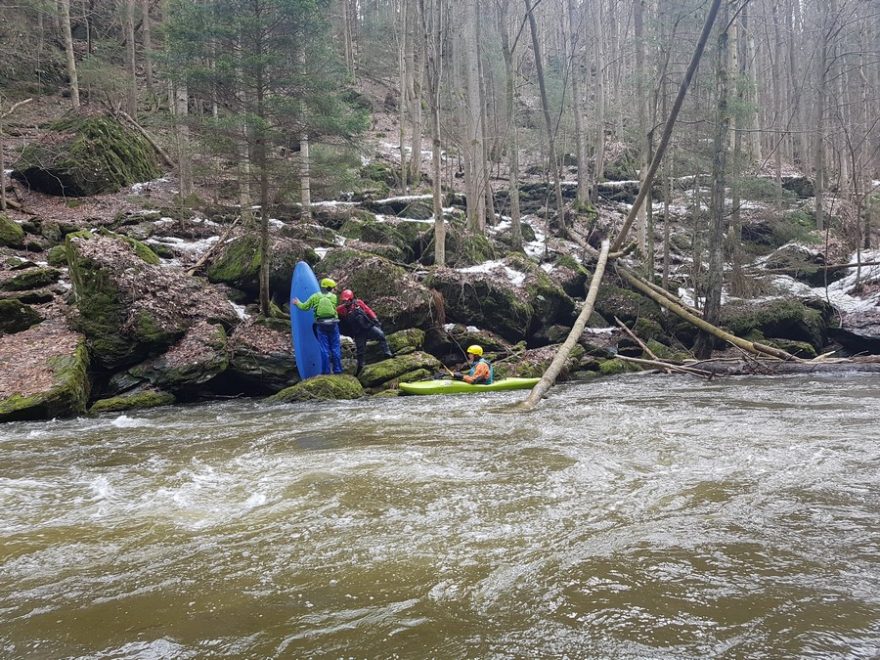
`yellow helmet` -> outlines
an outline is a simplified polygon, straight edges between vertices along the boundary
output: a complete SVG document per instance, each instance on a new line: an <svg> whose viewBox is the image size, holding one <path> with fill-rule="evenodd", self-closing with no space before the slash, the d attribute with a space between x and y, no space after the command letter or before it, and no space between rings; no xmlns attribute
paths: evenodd
<svg viewBox="0 0 880 660"><path fill-rule="evenodd" d="M320 283L320 286L325 289L332 289L336 288L337 284L333 279L329 278L323 278Z"/></svg>
<svg viewBox="0 0 880 660"><path fill-rule="evenodd" d="M477 356L483 356L483 350L481 346L477 345L472 345L467 348L467 354L473 354Z"/></svg>

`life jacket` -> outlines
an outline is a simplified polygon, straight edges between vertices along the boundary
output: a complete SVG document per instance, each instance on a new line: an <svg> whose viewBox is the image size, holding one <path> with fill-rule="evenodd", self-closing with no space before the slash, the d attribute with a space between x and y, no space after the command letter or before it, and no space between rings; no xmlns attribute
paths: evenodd
<svg viewBox="0 0 880 660"><path fill-rule="evenodd" d="M322 291L315 310L315 318L318 322L322 321L326 322L332 320L338 320L336 308L336 295L332 293L323 293Z"/></svg>
<svg viewBox="0 0 880 660"><path fill-rule="evenodd" d="M494 381L494 367L488 361L481 357L478 361L475 362L469 371L469 376L473 376L475 373L478 365L482 363L489 367L489 374L488 378L485 382L480 384L492 384Z"/></svg>
<svg viewBox="0 0 880 660"><path fill-rule="evenodd" d="M351 325L356 329L363 331L367 330L373 326L374 322L364 310L355 302L350 305L346 316Z"/></svg>

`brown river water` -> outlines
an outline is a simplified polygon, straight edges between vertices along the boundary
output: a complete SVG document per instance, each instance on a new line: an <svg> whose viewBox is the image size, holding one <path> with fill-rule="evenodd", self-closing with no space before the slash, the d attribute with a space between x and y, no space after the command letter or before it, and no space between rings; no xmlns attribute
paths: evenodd
<svg viewBox="0 0 880 660"><path fill-rule="evenodd" d="M377 398L350 403L279 405L239 401L40 423L0 425L0 658L878 658L880 646L880 377L854 374L834 377L738 378L707 383L675 377L643 376L560 386L531 414L513 408L526 392L462 396Z"/></svg>

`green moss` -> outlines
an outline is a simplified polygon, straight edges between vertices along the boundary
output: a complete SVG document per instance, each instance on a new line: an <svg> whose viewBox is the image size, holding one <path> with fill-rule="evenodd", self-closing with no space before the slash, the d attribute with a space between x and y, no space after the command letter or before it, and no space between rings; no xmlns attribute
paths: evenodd
<svg viewBox="0 0 880 660"><path fill-rule="evenodd" d="M603 282L600 288L594 310L609 321L616 316L629 326L633 325L642 317L646 317L659 323L662 318L659 306L653 301L635 292Z"/></svg>
<svg viewBox="0 0 880 660"><path fill-rule="evenodd" d="M173 394L156 390L142 390L131 393L96 401L89 409L89 414L96 414L110 412L118 412L136 409L143 409L174 404L176 400Z"/></svg>
<svg viewBox="0 0 880 660"><path fill-rule="evenodd" d="M405 374L423 369L432 374L441 369L441 362L432 355L419 351L389 359L366 366L361 373L359 378L361 383L366 387L376 387L382 384L399 378Z"/></svg>
<svg viewBox="0 0 880 660"><path fill-rule="evenodd" d="M655 339L663 335L663 330L660 324L656 321L652 319L644 317L639 317L635 324L634 330L633 331L640 339L645 340Z"/></svg>
<svg viewBox="0 0 880 660"><path fill-rule="evenodd" d="M615 358L615 359L601 361L599 365L599 370L602 375L608 376L631 372L640 371L639 367L619 359Z"/></svg>
<svg viewBox="0 0 880 660"><path fill-rule="evenodd" d="M52 283L58 280L60 273L57 269L49 267L43 267L41 268L31 268L20 272L11 278L6 280L0 284L0 290L13 291L18 291L39 288Z"/></svg>
<svg viewBox="0 0 880 660"><path fill-rule="evenodd" d="M809 342L817 350L824 345L828 328L827 321L821 311L808 306L796 299L780 299L756 304L728 304L722 309L721 324L735 334L743 337L755 330L760 331L764 336Z"/></svg>
<svg viewBox="0 0 880 660"><path fill-rule="evenodd" d="M344 375L325 375L308 379L281 391L268 399L273 402L297 402L317 400L350 400L362 397L364 393L361 383L354 376Z"/></svg>
<svg viewBox="0 0 880 660"><path fill-rule="evenodd" d="M15 176L28 182L30 186L45 193L70 196L84 196L115 192L136 182L153 179L161 175L155 161L155 152L143 136L108 117L87 116L72 114L50 125L52 132L42 141L27 145L15 165Z"/></svg>
<svg viewBox="0 0 880 660"><path fill-rule="evenodd" d="M80 414L84 411L90 388L87 372L89 363L85 341L80 341L71 355L51 358L47 362L54 378L54 384L49 390L30 396L16 394L0 400L0 422L29 419L46 419Z"/></svg>
<svg viewBox="0 0 880 660"><path fill-rule="evenodd" d="M54 245L49 251L47 255L47 260L50 266L57 267L62 267L67 265L66 249L64 245Z"/></svg>
<svg viewBox="0 0 880 660"><path fill-rule="evenodd" d="M210 281L227 283L234 286L239 285L258 276L261 263L261 257L257 238L253 236L242 236L227 244L220 257L211 263L206 272Z"/></svg>
<svg viewBox="0 0 880 660"><path fill-rule="evenodd" d="M387 339L390 347L395 354L399 354L420 349L424 345L426 333L422 330L418 328L412 328L393 333L387 336Z"/></svg>
<svg viewBox="0 0 880 660"><path fill-rule="evenodd" d="M0 334L11 334L25 330L43 320L39 313L34 310L17 299L0 299Z"/></svg>
<svg viewBox="0 0 880 660"><path fill-rule="evenodd" d="M25 233L21 226L10 219L4 214L0 214L0 246L17 247L21 247L24 243Z"/></svg>
<svg viewBox="0 0 880 660"><path fill-rule="evenodd" d="M653 339L651 339L645 342L648 347L659 359L675 362L682 362L693 357L685 351L677 351ZM647 359L651 358L646 354L642 356Z"/></svg>

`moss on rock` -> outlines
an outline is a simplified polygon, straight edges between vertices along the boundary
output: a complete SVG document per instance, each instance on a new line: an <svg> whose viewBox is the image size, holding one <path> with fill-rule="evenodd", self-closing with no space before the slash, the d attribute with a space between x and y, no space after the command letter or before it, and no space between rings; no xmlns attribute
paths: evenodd
<svg viewBox="0 0 880 660"><path fill-rule="evenodd" d="M88 376L89 357L84 337L70 332L56 324L42 324L26 331L0 339L0 364L5 384L0 390L0 422L31 419L47 419L84 413L90 387ZM28 346L28 351L19 350L18 346Z"/></svg>
<svg viewBox="0 0 880 660"><path fill-rule="evenodd" d="M823 311L814 308L797 299L789 298L757 303L729 303L722 308L721 317L721 324L735 334L743 337L757 329L765 336L806 342L819 350L825 343L828 332L828 321Z"/></svg>
<svg viewBox="0 0 880 660"><path fill-rule="evenodd" d="M41 141L26 145L14 167L13 177L26 183L32 188L48 194L77 197L116 192L136 182L156 179L161 173L156 164L154 150L143 136L108 117L96 116L70 115L50 125L50 132Z"/></svg>
<svg viewBox="0 0 880 660"><path fill-rule="evenodd" d="M629 362L628 362L615 358L613 359L601 361L598 368L602 375L607 376L617 375L623 373L640 371L639 367Z"/></svg>
<svg viewBox="0 0 880 660"><path fill-rule="evenodd" d="M24 304L19 299L0 299L0 335L5 334L11 334L23 331L42 321L42 316L29 306Z"/></svg>
<svg viewBox="0 0 880 660"><path fill-rule="evenodd" d="M174 404L176 400L173 394L153 389L143 389L96 401L89 409L89 414L97 414L111 412L119 412L137 409L144 409Z"/></svg>
<svg viewBox="0 0 880 660"><path fill-rule="evenodd" d="M16 248L24 246L25 232L21 226L10 219L4 214L0 214L0 246L4 246Z"/></svg>
<svg viewBox="0 0 880 660"><path fill-rule="evenodd" d="M19 291L39 288L55 282L60 277L60 273L57 269L50 267L36 267L17 272L13 275L0 281L0 290L7 291Z"/></svg>
<svg viewBox="0 0 880 660"><path fill-rule="evenodd" d="M362 397L364 393L362 385L355 377L348 375L323 375L308 379L281 391L269 398L269 401L278 402L300 402L318 400L352 400Z"/></svg>
<svg viewBox="0 0 880 660"><path fill-rule="evenodd" d="M366 366L360 374L359 379L363 386L374 388L393 380L398 379L405 374L424 369L430 373L434 373L440 369L442 365L437 358L427 353L418 351Z"/></svg>

